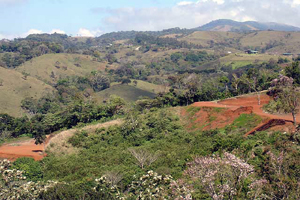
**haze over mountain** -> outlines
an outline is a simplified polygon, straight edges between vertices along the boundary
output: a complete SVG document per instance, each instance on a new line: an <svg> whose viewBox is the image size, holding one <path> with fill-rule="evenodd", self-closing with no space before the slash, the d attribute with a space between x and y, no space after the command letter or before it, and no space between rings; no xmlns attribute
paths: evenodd
<svg viewBox="0 0 300 200"><path fill-rule="evenodd" d="M225 32L232 31L230 32L243 31L264 31L268 30L281 31L300 31L300 28L298 27L282 24L271 22L260 22L252 21L240 22L228 19L218 19L220 20L215 20L208 23L195 29L195 30L202 31L221 31Z"/></svg>

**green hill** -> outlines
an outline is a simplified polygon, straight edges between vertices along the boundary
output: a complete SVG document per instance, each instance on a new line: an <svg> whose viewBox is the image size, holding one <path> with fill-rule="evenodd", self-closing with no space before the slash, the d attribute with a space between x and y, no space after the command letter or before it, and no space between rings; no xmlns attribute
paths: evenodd
<svg viewBox="0 0 300 200"><path fill-rule="evenodd" d="M26 77L22 74L16 71L0 67L0 106L0 113L5 113L9 114L13 116L22 116L23 112L20 106L22 100L26 97L31 97L36 99L40 98L45 92L50 92L54 89L52 87L37 79L30 76Z"/></svg>
<svg viewBox="0 0 300 200"><path fill-rule="evenodd" d="M300 32L271 31L258 31L247 33L228 32L212 31L198 31L191 34L179 39L179 40L200 45L206 48L218 47L218 49L233 48L235 49L234 52L239 52L248 49L256 49L270 54L274 54L279 55L288 52L295 54L300 54Z"/></svg>
<svg viewBox="0 0 300 200"><path fill-rule="evenodd" d="M84 76L91 73L91 71L97 70L104 71L106 67L107 63L94 61L92 57L87 55L72 54L68 54L62 53L64 54L49 54L38 57L31 60L25 63L21 66L15 69L20 72L25 72L38 79L43 81L47 83L53 83L57 81L61 77L63 77L75 75L80 76ZM112 65L111 68L115 68Z"/></svg>
<svg viewBox="0 0 300 200"><path fill-rule="evenodd" d="M107 99L108 97L112 95L116 95L126 100L127 101L135 101L139 99L139 97L146 97L153 98L157 95L156 94L145 90L140 89L130 85L116 85L97 93L98 97L103 100Z"/></svg>

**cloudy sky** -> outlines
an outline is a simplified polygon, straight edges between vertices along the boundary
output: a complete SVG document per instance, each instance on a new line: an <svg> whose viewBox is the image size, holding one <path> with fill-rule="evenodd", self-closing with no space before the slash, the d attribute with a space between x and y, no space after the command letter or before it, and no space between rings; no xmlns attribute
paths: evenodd
<svg viewBox="0 0 300 200"><path fill-rule="evenodd" d="M197 27L216 19L231 19L239 21L245 21L252 20L266 22L276 22L288 24L300 27L300 0L199 0L195 1L191 0L182 1L178 0L0 0L0 39L5 38L24 37L32 33L64 33L74 36L98 36L104 33L113 31L140 30L159 30L176 27L187 28L192 28Z"/></svg>

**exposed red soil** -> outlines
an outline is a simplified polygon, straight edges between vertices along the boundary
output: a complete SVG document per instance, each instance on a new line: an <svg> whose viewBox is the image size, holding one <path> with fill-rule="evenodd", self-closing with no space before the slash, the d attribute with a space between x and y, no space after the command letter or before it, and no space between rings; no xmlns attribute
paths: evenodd
<svg viewBox="0 0 300 200"><path fill-rule="evenodd" d="M253 109L251 106L247 107L240 107L236 109L230 109L226 108L218 111L219 110L214 110L215 107L208 107L204 106L200 111L195 114L196 115L191 117L196 120L194 121L188 125L189 130L190 129L196 128L200 128L203 130L209 130L218 128L222 128L234 122L235 119L239 117L242 113L248 114L252 114ZM193 127L196 123L197 127Z"/></svg>
<svg viewBox="0 0 300 200"><path fill-rule="evenodd" d="M292 122L292 115L286 115L288 114L281 115L265 113L262 109L263 105L267 104L271 99L270 97L265 94L261 94L261 103L262 104L258 105L258 100L257 95L247 95L235 98L228 99L216 102L198 102L193 104L193 106L199 107L222 108L226 108L227 111L221 113L215 118L214 122L210 123L210 126L203 127L201 123L203 130L210 129L218 128L222 128L229 124L231 124L239 115L243 113L247 113L251 112L262 117L264 121L252 130L248 132L245 136L253 134L258 131L266 130L272 128L271 130L285 130L292 131L295 129L290 126ZM196 122L203 123L207 123L208 114L202 113L202 118L197 119ZM297 123L299 123L300 115L299 113L296 118L297 118ZM198 115L201 115L202 110Z"/></svg>
<svg viewBox="0 0 300 200"><path fill-rule="evenodd" d="M25 141L7 144L4 144L4 145L0 147L0 158L4 158L8 159L12 161L16 160L17 158L24 157L30 157L35 159L36 160L40 160L44 157L43 153L44 149L44 145L36 145L34 139L30 139Z"/></svg>

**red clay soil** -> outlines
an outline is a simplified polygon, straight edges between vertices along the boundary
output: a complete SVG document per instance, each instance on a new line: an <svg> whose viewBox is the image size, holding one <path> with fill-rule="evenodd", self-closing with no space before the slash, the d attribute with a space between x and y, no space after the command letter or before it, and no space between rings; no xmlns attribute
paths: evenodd
<svg viewBox="0 0 300 200"><path fill-rule="evenodd" d="M192 106L203 107L226 108L234 113L236 112L241 114L245 112L238 112L242 108L246 108L247 112L244 113L249 113L249 107L252 108L252 112L264 118L263 122L256 127L252 130L248 132L245 136L253 134L257 131L266 130L274 126L281 130L281 128L287 125L291 130L290 124L292 121L292 115L278 115L265 113L262 109L262 106L266 104L271 100L270 97L265 94L261 94L261 105L258 105L257 95L247 95L235 98L228 99L216 102L198 102L193 104ZM221 114L227 119L229 125L234 117L230 112L225 114ZM299 113L296 118L297 118L297 123L299 123L300 115ZM221 123L219 127L211 127L214 128L221 128L225 126ZM201 122L201 119L197 120ZM203 117L202 120L203 122Z"/></svg>
<svg viewBox="0 0 300 200"><path fill-rule="evenodd" d="M189 130L190 129L199 128L202 130L209 130L218 128L222 128L234 122L234 120L240 116L243 113L249 114L252 113L253 108L251 106L247 107L241 107L236 109L232 109L214 110L212 108L216 106L208 107L205 106L193 116L191 117L196 120L190 120L193 122L188 125Z"/></svg>
<svg viewBox="0 0 300 200"><path fill-rule="evenodd" d="M30 139L25 141L20 141L13 143L5 144L0 147L0 159L3 158L8 159L12 161L16 160L17 158L24 157L30 157L35 159L36 160L41 160L47 154L43 154L44 149L44 145L36 145L34 139ZM46 143L49 141L50 137L48 136Z"/></svg>

